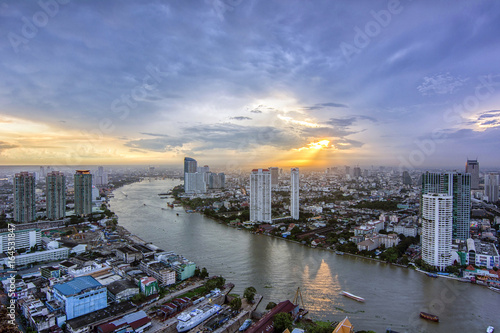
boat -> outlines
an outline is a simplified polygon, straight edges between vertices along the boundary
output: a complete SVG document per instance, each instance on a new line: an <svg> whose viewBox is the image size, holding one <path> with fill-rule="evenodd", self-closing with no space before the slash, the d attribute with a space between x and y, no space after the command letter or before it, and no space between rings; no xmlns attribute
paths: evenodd
<svg viewBox="0 0 500 333"><path fill-rule="evenodd" d="M252 324L252 320L250 319L246 319L243 324L239 327L239 331L244 331Z"/></svg>
<svg viewBox="0 0 500 333"><path fill-rule="evenodd" d="M489 289L495 292L500 293L500 288L496 288L496 287L491 286L487 288L489 288Z"/></svg>
<svg viewBox="0 0 500 333"><path fill-rule="evenodd" d="M420 312L420 316L421 318L436 322L439 322L439 317L436 315L431 314L423 312Z"/></svg>
<svg viewBox="0 0 500 333"><path fill-rule="evenodd" d="M175 214L178 216L179 216L179 213Z"/></svg>
<svg viewBox="0 0 500 333"><path fill-rule="evenodd" d="M176 327L178 332L185 332L190 330L198 325L215 314L220 310L221 310L221 306L216 304L214 305L207 304L201 308L197 308L189 312L185 312L177 317L178 323Z"/></svg>
<svg viewBox="0 0 500 333"><path fill-rule="evenodd" d="M344 252L340 251L336 251L334 252L338 255L344 255Z"/></svg>
<svg viewBox="0 0 500 333"><path fill-rule="evenodd" d="M167 203L168 207L173 208L174 208L174 205L170 203Z"/></svg>
<svg viewBox="0 0 500 333"><path fill-rule="evenodd" d="M342 291L341 294L342 295L346 297L350 298L359 302L365 302L365 299L361 297L355 295L345 291Z"/></svg>
<svg viewBox="0 0 500 333"><path fill-rule="evenodd" d="M437 274L431 273L426 273L426 275L433 278L437 278L439 276Z"/></svg>
<svg viewBox="0 0 500 333"><path fill-rule="evenodd" d="M488 326L487 330L485 331L488 333L493 333L494 331L494 327L492 326Z"/></svg>

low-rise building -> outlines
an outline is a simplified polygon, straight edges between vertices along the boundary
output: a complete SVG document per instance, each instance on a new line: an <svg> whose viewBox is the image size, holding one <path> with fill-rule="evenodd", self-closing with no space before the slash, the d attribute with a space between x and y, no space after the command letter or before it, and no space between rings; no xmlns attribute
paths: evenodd
<svg viewBox="0 0 500 333"><path fill-rule="evenodd" d="M124 316L118 319L102 324L97 327L97 332L100 333L128 332L132 332L141 333L148 329L151 325L151 320L144 311L141 310Z"/></svg>
<svg viewBox="0 0 500 333"><path fill-rule="evenodd" d="M140 281L140 291L147 296L150 296L159 293L159 289L158 282L155 278L151 277L142 277Z"/></svg>
<svg viewBox="0 0 500 333"><path fill-rule="evenodd" d="M110 303L118 302L118 303L129 299L139 293L139 287L132 282L125 279L124 279L113 282L107 286L108 292L108 299Z"/></svg>
<svg viewBox="0 0 500 333"><path fill-rule="evenodd" d="M166 264L162 262L158 261L150 261L142 260L139 267L142 271L158 280L159 285L163 286L175 284L177 275L175 271Z"/></svg>
<svg viewBox="0 0 500 333"><path fill-rule="evenodd" d="M69 249L64 247L60 248L51 250L39 251L31 253L21 254L15 256L15 266L19 267L34 263L55 261L67 259L69 255ZM0 262L8 266L9 260L8 262L9 257L5 257L7 258L3 258L3 262Z"/></svg>

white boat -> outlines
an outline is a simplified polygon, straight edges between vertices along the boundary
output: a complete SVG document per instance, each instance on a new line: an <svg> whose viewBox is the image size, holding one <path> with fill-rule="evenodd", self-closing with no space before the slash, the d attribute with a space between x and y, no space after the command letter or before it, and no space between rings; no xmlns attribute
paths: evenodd
<svg viewBox="0 0 500 333"><path fill-rule="evenodd" d="M487 330L485 331L488 333L493 333L494 331L494 327L492 326L488 326Z"/></svg>
<svg viewBox="0 0 500 333"><path fill-rule="evenodd" d="M216 304L212 305L207 304L201 308L195 309L189 312L185 312L177 317L178 321L177 328L176 326L178 332L183 332L188 331L195 327L221 310L221 306Z"/></svg>
<svg viewBox="0 0 500 333"><path fill-rule="evenodd" d="M341 294L342 295L355 300L359 302L365 302L365 299L361 297L355 295L345 291L342 291Z"/></svg>
<svg viewBox="0 0 500 333"><path fill-rule="evenodd" d="M252 320L250 319L246 319L243 324L239 327L239 331L244 331L249 327L251 326L252 322Z"/></svg>

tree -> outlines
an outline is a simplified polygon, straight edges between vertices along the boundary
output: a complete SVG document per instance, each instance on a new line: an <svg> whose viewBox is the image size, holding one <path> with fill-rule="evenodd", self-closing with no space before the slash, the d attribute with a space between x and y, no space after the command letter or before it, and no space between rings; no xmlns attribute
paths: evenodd
<svg viewBox="0 0 500 333"><path fill-rule="evenodd" d="M265 309L268 310L270 310L274 308L277 304L273 302L269 302L266 307Z"/></svg>
<svg viewBox="0 0 500 333"><path fill-rule="evenodd" d="M287 329L291 330L292 324L292 318L290 314L282 312L277 314L273 317L273 325L276 332L282 332L286 330Z"/></svg>
<svg viewBox="0 0 500 333"><path fill-rule="evenodd" d="M236 311L240 309L242 305L242 302L240 297L236 297L232 299L230 303L230 306L232 310Z"/></svg>
<svg viewBox="0 0 500 333"><path fill-rule="evenodd" d="M250 303L253 303L255 294L256 293L256 289L253 287L247 287L244 291L243 297Z"/></svg>
<svg viewBox="0 0 500 333"><path fill-rule="evenodd" d="M209 274L206 268L204 267L203 267L200 272L200 278L204 279L205 278L209 276Z"/></svg>

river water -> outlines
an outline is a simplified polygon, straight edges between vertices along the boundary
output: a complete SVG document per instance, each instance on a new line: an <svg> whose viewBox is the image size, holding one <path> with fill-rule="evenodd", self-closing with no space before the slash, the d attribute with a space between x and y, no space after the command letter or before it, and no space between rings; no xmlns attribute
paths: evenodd
<svg viewBox="0 0 500 333"><path fill-rule="evenodd" d="M434 279L412 270L347 255L340 256L326 250L314 249L295 243L262 235L257 235L220 224L197 213L186 213L182 207L168 208L167 203L170 199L161 199L157 194L166 192L180 184L179 180L145 180L116 190L110 202L111 208L119 217L119 224L137 236L162 248L183 255L201 267L206 267L211 275L223 275L227 281L235 284L234 292L241 295L246 287L253 285L264 298L259 308L263 308L270 301L279 302L287 299L292 300L298 287L301 289L305 308L309 310L309 317L318 320L340 321L348 316L356 330L373 330L378 333L383 332L389 327L399 332L484 332L489 324L500 330L500 295L483 287L442 278ZM420 310L440 316L440 323L429 322L419 318ZM366 299L366 303L358 303L339 294L343 289Z"/></svg>

